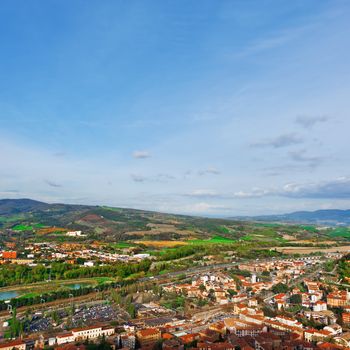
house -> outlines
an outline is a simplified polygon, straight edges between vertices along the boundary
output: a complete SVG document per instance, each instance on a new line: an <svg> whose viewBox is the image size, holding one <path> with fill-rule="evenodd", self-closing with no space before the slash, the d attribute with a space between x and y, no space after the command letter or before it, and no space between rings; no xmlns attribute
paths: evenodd
<svg viewBox="0 0 350 350"><path fill-rule="evenodd" d="M60 345L68 343L74 342L75 339L72 333L70 332L71 333L60 334L56 336L56 341L58 345Z"/></svg>
<svg viewBox="0 0 350 350"><path fill-rule="evenodd" d="M254 337L266 330L266 328L262 324L258 324L239 319L231 318L229 318L224 320L225 325L227 330L231 333L234 334L239 337L250 336Z"/></svg>
<svg viewBox="0 0 350 350"><path fill-rule="evenodd" d="M332 333L328 331L324 330L308 329L304 331L304 339L309 342L318 341L324 341L332 336Z"/></svg>
<svg viewBox="0 0 350 350"><path fill-rule="evenodd" d="M332 307L343 307L348 305L350 297L349 292L345 291L337 291L335 292L329 293L327 296L327 305L331 306Z"/></svg>
<svg viewBox="0 0 350 350"><path fill-rule="evenodd" d="M124 348L131 349L131 350L135 349L136 345L136 337L132 334L122 334L119 339L120 344L122 348Z"/></svg>
<svg viewBox="0 0 350 350"><path fill-rule="evenodd" d="M14 349L21 350L25 350L26 348L26 344L23 340L19 339L18 340L14 340L9 342L3 343L0 344L0 350L10 350Z"/></svg>
<svg viewBox="0 0 350 350"><path fill-rule="evenodd" d="M167 339L163 341L162 346L162 350L184 350L184 345L180 339L178 338L173 338L171 339Z"/></svg>
<svg viewBox="0 0 350 350"><path fill-rule="evenodd" d="M262 333L256 337L255 338L255 348L256 350L275 349L280 349L282 341L281 337L275 335L270 333Z"/></svg>
<svg viewBox="0 0 350 350"><path fill-rule="evenodd" d="M326 311L327 309L327 303L323 301L320 301L320 300L316 302L313 306L313 311L317 312L322 311Z"/></svg>
<svg viewBox="0 0 350 350"><path fill-rule="evenodd" d="M88 339L95 339L99 337L112 335L116 332L115 331L114 327L102 327L90 326L92 327L77 328L72 330L72 334L74 338L74 341L76 341Z"/></svg>
<svg viewBox="0 0 350 350"><path fill-rule="evenodd" d="M340 325L335 323L336 324L332 324L324 327L323 329L332 333L333 336L337 335L341 335L343 331L341 326Z"/></svg>
<svg viewBox="0 0 350 350"><path fill-rule="evenodd" d="M143 329L138 331L136 334L137 338L142 346L154 343L158 340L161 339L161 333L159 329L155 328L146 328L148 329Z"/></svg>
<svg viewBox="0 0 350 350"><path fill-rule="evenodd" d="M230 343L226 342L221 342L223 343L210 343L212 344L204 343L198 343L197 345L197 349L202 350L235 350L235 346Z"/></svg>

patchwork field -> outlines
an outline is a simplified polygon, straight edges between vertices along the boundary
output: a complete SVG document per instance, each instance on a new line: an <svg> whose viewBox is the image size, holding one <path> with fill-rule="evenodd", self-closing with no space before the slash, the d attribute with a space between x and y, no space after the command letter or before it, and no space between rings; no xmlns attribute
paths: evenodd
<svg viewBox="0 0 350 350"><path fill-rule="evenodd" d="M141 244L147 246L147 247L160 248L170 248L187 245L189 243L182 241L152 241L147 240L143 241L135 241L135 243Z"/></svg>
<svg viewBox="0 0 350 350"><path fill-rule="evenodd" d="M348 245L346 246L342 246L326 248L312 247L278 247L270 248L280 252L287 254L309 254L317 252L327 253L334 252L350 252L350 246Z"/></svg>
<svg viewBox="0 0 350 350"><path fill-rule="evenodd" d="M230 239L225 237L217 236L215 236L209 239L202 239L189 240L188 243L193 244L228 244L237 243L237 240Z"/></svg>

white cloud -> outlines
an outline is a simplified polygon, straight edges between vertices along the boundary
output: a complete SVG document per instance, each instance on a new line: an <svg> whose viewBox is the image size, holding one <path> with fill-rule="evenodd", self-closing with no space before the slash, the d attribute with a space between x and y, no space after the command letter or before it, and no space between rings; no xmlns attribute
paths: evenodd
<svg viewBox="0 0 350 350"><path fill-rule="evenodd" d="M350 200L350 177L341 177L333 180L310 183L288 183L280 188L272 188L264 189L254 188L250 191L240 191L233 194L233 198L255 198L272 196L294 198L324 199L337 199Z"/></svg>
<svg viewBox="0 0 350 350"><path fill-rule="evenodd" d="M214 190L206 189L198 189L186 194L185 195L185 196L192 197L221 197L221 194Z"/></svg>

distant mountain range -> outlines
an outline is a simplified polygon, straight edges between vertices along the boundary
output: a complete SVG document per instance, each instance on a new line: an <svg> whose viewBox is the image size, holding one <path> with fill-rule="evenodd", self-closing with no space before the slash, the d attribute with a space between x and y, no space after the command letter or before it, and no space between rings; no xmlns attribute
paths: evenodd
<svg viewBox="0 0 350 350"><path fill-rule="evenodd" d="M326 226L350 226L350 210L344 210L331 209L327 210L307 211L299 211L291 213L278 215L265 215L261 216L239 217L232 218L238 220L251 221L278 222L295 223L303 223L319 225Z"/></svg>
<svg viewBox="0 0 350 350"><path fill-rule="evenodd" d="M320 210L312 212L302 211L281 215L254 216L250 217L214 218L196 217L181 215L175 215L141 210L100 206L60 204L50 204L29 199L2 199L0 203L0 233L15 228L28 232L41 233L40 228L55 227L70 230L81 230L88 235L89 239L102 239L108 241L133 240L162 240L203 239L220 236L232 239L239 239L250 233L265 235L264 226L256 225L257 222L304 224L311 224L321 226L350 226L350 210Z"/></svg>

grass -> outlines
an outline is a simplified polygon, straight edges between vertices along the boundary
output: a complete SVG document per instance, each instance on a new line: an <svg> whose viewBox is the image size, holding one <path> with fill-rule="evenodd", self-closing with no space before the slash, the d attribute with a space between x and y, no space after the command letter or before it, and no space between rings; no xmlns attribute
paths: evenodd
<svg viewBox="0 0 350 350"><path fill-rule="evenodd" d="M189 240L188 242L191 244L230 244L237 243L237 240L235 240L228 238L220 236L215 236L209 239L201 239Z"/></svg>
<svg viewBox="0 0 350 350"><path fill-rule="evenodd" d="M117 243L113 243L109 245L114 248L119 249L127 248L135 246L135 244L126 242L119 242Z"/></svg>
<svg viewBox="0 0 350 350"><path fill-rule="evenodd" d="M45 225L38 223L34 225L35 228L39 228L39 229L47 227Z"/></svg>
<svg viewBox="0 0 350 350"><path fill-rule="evenodd" d="M279 227L282 225L278 223L254 223L254 226L258 227L262 227L273 228Z"/></svg>
<svg viewBox="0 0 350 350"><path fill-rule="evenodd" d="M17 231L24 231L33 230L33 226L26 225L20 224L18 225L17 225L11 228L14 230Z"/></svg>
<svg viewBox="0 0 350 350"><path fill-rule="evenodd" d="M350 229L346 227L337 227L339 228L332 229L328 234L328 236L333 237L340 237L348 239L350 239Z"/></svg>
<svg viewBox="0 0 350 350"><path fill-rule="evenodd" d="M25 219L24 218L24 216L20 215L16 215L8 217L2 216L0 218L0 223L8 223L15 222L21 220Z"/></svg>
<svg viewBox="0 0 350 350"><path fill-rule="evenodd" d="M95 277L97 278L93 278L97 281L98 285L100 285L114 281L113 280L113 279L109 277Z"/></svg>
<svg viewBox="0 0 350 350"><path fill-rule="evenodd" d="M285 243L288 241L282 237L271 227L265 227L265 225L263 229L255 230L252 232L247 234L241 238L239 239L243 241L256 242L279 243Z"/></svg>
<svg viewBox="0 0 350 350"><path fill-rule="evenodd" d="M306 231L314 233L316 233L319 231L316 228L316 227L308 225L301 225L300 228Z"/></svg>
<svg viewBox="0 0 350 350"><path fill-rule="evenodd" d="M148 247L159 248L171 248L183 246L188 244L187 242L183 241L155 241L157 240L152 241L148 241L144 240L146 241L136 241L136 243L144 245Z"/></svg>
<svg viewBox="0 0 350 350"><path fill-rule="evenodd" d="M101 206L102 209L108 210L116 212L122 213L122 209L120 208L116 208L105 206Z"/></svg>
<svg viewBox="0 0 350 350"><path fill-rule="evenodd" d="M18 299L23 299L34 298L40 295L39 293L35 292L30 292L25 294L24 294L18 297Z"/></svg>
<svg viewBox="0 0 350 350"><path fill-rule="evenodd" d="M225 226L218 226L217 231L221 233L228 234L230 233L230 230Z"/></svg>

